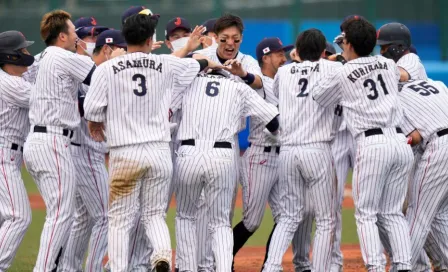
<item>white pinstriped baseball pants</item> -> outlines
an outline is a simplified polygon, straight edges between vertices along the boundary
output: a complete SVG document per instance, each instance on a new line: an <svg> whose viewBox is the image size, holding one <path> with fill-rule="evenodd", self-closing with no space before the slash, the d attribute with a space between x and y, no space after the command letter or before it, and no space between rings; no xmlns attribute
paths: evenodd
<svg viewBox="0 0 448 272"><path fill-rule="evenodd" d="M60 134L31 132L28 137L24 147L24 158L27 169L33 178L42 196L46 206L46 220L41 235L39 252L34 270L34 272L45 272L52 271L56 266L55 262L62 249L65 247L68 239L74 213L76 184L76 173L70 150L70 139Z"/></svg>
<svg viewBox="0 0 448 272"><path fill-rule="evenodd" d="M397 270L406 270L411 268L411 260L409 228L402 212L402 207L406 194L408 179L412 166L413 160L412 151L404 135L396 132L395 128L382 129L383 134L366 137L362 134L357 137L357 152L353 176L353 196L356 210L355 214L362 255L368 271L384 271L386 263L382 245L380 241L378 225L384 228L391 243L392 252L394 257L393 264Z"/></svg>
<svg viewBox="0 0 448 272"><path fill-rule="evenodd" d="M6 271L10 266L28 228L31 221L31 209L27 193L21 176L22 154L20 150L15 151L10 148L11 143L3 143L0 149L0 235L0 271Z"/></svg>
<svg viewBox="0 0 448 272"><path fill-rule="evenodd" d="M205 200L208 210L208 227L211 234L212 246L217 272L226 272L231 271L233 243L233 238L231 226L229 219L232 203L233 194L236 182L235 176L235 166L234 162L235 154L233 149L221 148L213 148L214 142L196 140L196 146L181 146L178 151L178 157L176 161L177 184L176 189L177 210L176 217L176 237L177 245L176 258L179 271L198 271L198 259L197 255L198 241L196 234L196 225L198 213L198 204L201 193L204 189Z"/></svg>
<svg viewBox="0 0 448 272"><path fill-rule="evenodd" d="M84 271L101 271L103 267L102 262L107 250L107 234L108 222L107 217L109 193L108 190L108 175L105 163L105 154L96 152L88 147L71 145L71 151L76 170L77 184L76 200L75 203L76 209L69 239L63 253L63 257L57 271L83 271L84 256L88 250L88 254Z"/></svg>
<svg viewBox="0 0 448 272"><path fill-rule="evenodd" d="M126 272L130 269L131 233L135 232L135 221L137 214L136 206L140 206L141 220L150 243L154 250L150 260L153 267L157 261L164 260L171 264L171 245L169 232L166 222L166 207L168 199L168 190L170 181L172 177L172 164L170 151L168 143L153 142L143 144L133 145L110 149L109 201L109 213L108 248L110 268L114 272Z"/></svg>
<svg viewBox="0 0 448 272"><path fill-rule="evenodd" d="M298 146L282 146L279 159L279 168L281 193L280 197L281 201L281 214L276 228L273 234L269 250L269 255L263 269L264 272L277 272L282 270L282 259L303 217L305 187L308 187L312 198L315 199L314 206L316 221L316 233L314 242L313 271L324 272L329 271L332 251L335 225L336 193L337 187L333 162L329 143L317 143L313 144Z"/></svg>
<svg viewBox="0 0 448 272"><path fill-rule="evenodd" d="M251 232L255 232L260 225L265 211L266 204L268 201L272 212L274 220L277 219L280 213L280 206L278 182L279 177L278 170L278 155L274 146L270 152L264 152L264 147L253 145L245 151L242 161L242 166L240 172L243 194L243 221L245 228Z"/></svg>

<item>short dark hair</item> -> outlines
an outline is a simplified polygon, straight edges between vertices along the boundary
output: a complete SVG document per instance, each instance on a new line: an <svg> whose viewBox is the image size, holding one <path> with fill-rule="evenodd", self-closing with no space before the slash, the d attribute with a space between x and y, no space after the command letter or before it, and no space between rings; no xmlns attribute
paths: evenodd
<svg viewBox="0 0 448 272"><path fill-rule="evenodd" d="M295 46L298 54L301 60L304 61L308 60L309 61L316 61L320 59L322 54L326 48L326 38L320 30L313 28L311 28L299 34L297 38Z"/></svg>
<svg viewBox="0 0 448 272"><path fill-rule="evenodd" d="M238 16L230 14L226 14L217 19L217 20L214 26L213 32L217 34L217 35L224 30L231 27L236 27L240 32L242 34L244 30L244 25L242 19Z"/></svg>
<svg viewBox="0 0 448 272"><path fill-rule="evenodd" d="M53 45L57 39L60 33L68 33L68 27L67 20L71 20L71 16L68 12L61 10L55 10L45 14L42 19L40 25L40 31L41 37L47 46Z"/></svg>
<svg viewBox="0 0 448 272"><path fill-rule="evenodd" d="M151 16L143 14L136 14L127 18L123 26L122 33L128 45L142 45L148 38L152 38L155 32L156 27L158 22L158 18L154 16Z"/></svg>
<svg viewBox="0 0 448 272"><path fill-rule="evenodd" d="M361 57L367 56L371 54L374 49L376 45L376 29L371 23L364 19L357 20L352 20L347 24L343 30L345 33L345 38L353 47L356 54Z"/></svg>
<svg viewBox="0 0 448 272"><path fill-rule="evenodd" d="M101 46L96 46L93 51L93 55L98 55L101 51L103 47L104 46L99 45Z"/></svg>

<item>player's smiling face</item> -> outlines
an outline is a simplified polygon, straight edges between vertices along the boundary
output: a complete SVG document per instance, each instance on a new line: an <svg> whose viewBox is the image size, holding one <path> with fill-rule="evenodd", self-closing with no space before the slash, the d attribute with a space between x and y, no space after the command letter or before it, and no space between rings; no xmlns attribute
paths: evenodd
<svg viewBox="0 0 448 272"><path fill-rule="evenodd" d="M239 51L240 45L242 41L242 34L237 27L233 26L228 28L227 28L222 31L218 34L218 53L219 57L220 57L227 60L230 59L234 59Z"/></svg>

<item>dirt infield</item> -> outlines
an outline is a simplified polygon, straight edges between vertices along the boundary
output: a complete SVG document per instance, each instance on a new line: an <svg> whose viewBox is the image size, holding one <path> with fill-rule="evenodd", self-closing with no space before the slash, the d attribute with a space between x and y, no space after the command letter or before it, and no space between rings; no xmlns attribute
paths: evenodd
<svg viewBox="0 0 448 272"><path fill-rule="evenodd" d="M261 271L261 267L264 259L265 249L264 247L244 247L237 255L235 261L235 270L238 272L257 272ZM363 262L360 250L359 245L343 245L342 249L344 256L344 272L355 272L366 271ZM294 271L292 261L292 252L290 248L285 255L283 259L283 266L284 272L290 272Z"/></svg>

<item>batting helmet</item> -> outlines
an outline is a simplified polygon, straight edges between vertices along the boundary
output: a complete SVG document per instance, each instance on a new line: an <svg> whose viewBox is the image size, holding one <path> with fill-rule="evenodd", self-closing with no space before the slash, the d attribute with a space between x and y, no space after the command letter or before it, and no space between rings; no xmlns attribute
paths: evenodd
<svg viewBox="0 0 448 272"><path fill-rule="evenodd" d="M27 41L22 33L17 31L8 31L0 33L0 64L12 64L20 66L28 66L32 65L34 61L34 57L30 55L22 53L21 49L26 48L34 43L33 41Z"/></svg>
<svg viewBox="0 0 448 272"><path fill-rule="evenodd" d="M411 44L411 34L408 28L404 24L398 23L389 23L384 25L378 30L377 35L377 45L390 45L388 44L400 45L404 47L409 48Z"/></svg>

